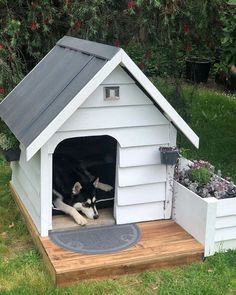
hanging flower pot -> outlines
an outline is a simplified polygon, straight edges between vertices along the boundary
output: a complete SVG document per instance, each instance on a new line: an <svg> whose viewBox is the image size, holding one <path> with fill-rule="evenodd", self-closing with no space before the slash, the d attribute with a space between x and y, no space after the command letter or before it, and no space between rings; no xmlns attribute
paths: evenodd
<svg viewBox="0 0 236 295"><path fill-rule="evenodd" d="M197 83L203 82L207 82L211 65L211 61L207 59L202 58L202 59L195 57L191 57L193 58L188 58L186 61L186 79L190 80Z"/></svg>
<svg viewBox="0 0 236 295"><path fill-rule="evenodd" d="M175 165L180 155L179 154L179 150L175 147L160 147L159 149L161 157L161 162L162 164L171 165Z"/></svg>

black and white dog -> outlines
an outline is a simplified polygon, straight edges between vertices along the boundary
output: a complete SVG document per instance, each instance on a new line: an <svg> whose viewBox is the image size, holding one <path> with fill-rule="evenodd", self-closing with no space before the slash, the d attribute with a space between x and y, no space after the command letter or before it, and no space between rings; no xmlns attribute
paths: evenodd
<svg viewBox="0 0 236 295"><path fill-rule="evenodd" d="M92 164L85 161L77 161L67 156L58 154L54 154L53 175L53 204L55 208L68 214L74 218L75 222L81 225L85 225L87 222L86 220L78 211L82 212L85 215L90 219L96 219L99 217L98 212L96 206L96 190L100 189L104 191L110 191L114 188L107 184L101 183L99 179L90 174L86 167Z"/></svg>

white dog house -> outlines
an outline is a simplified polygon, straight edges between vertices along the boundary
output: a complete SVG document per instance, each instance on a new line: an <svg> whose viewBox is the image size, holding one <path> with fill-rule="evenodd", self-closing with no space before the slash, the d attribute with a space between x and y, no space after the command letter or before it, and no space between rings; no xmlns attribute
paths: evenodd
<svg viewBox="0 0 236 295"><path fill-rule="evenodd" d="M170 180L173 175L173 168L160 163L159 146L176 146L176 127L197 147L199 140L197 136L149 80L122 49L66 36L59 40L56 45L44 58L16 87L5 99L0 106L0 115L20 142L21 154L19 162L12 162L12 184L42 237L47 236L52 227L52 181L53 155L56 148L66 139L78 138L100 138L105 135L116 140L116 153L114 201L114 217L118 224L150 220L167 219L171 218L172 198L172 188Z"/></svg>

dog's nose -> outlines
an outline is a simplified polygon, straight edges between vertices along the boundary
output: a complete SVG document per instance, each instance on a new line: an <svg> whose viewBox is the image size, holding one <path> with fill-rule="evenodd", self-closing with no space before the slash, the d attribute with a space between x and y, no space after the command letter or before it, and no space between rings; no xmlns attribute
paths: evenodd
<svg viewBox="0 0 236 295"><path fill-rule="evenodd" d="M94 219L98 219L99 215L94 215L93 217Z"/></svg>

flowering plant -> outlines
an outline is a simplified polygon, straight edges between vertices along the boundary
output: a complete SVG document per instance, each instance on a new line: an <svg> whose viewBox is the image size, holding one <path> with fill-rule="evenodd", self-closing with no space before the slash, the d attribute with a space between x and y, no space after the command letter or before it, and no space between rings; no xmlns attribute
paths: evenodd
<svg viewBox="0 0 236 295"><path fill-rule="evenodd" d="M177 168L175 176L175 179L180 183L198 195L203 198L210 197L214 197L220 199L236 197L236 187L234 183L228 178L224 179L221 177L221 173L220 169L217 173L214 173L215 169L209 162L201 160L195 160L189 164L188 168L180 171Z"/></svg>

